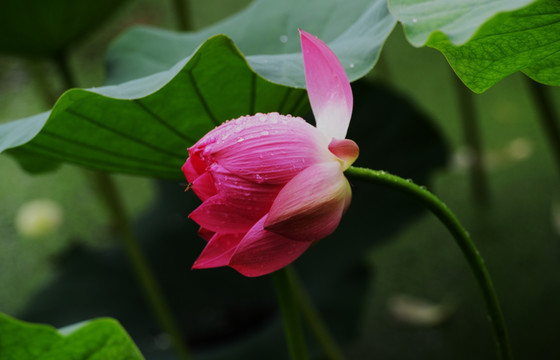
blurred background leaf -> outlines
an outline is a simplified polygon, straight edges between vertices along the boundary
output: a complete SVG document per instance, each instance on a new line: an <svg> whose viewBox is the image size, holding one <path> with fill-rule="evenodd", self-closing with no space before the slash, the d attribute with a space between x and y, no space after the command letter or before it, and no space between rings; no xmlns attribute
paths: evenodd
<svg viewBox="0 0 560 360"><path fill-rule="evenodd" d="M58 330L48 325L26 323L0 313L0 360L61 359L106 359L123 360L144 359L131 339L118 322L112 319L96 319L83 322Z"/></svg>
<svg viewBox="0 0 560 360"><path fill-rule="evenodd" d="M19 1L3 1L0 7L0 52L32 57L53 57L68 49L72 45L79 43L86 36L99 27L120 7L129 0L87 0L78 2L70 0L52 0L48 1L32 0L23 2Z"/></svg>
<svg viewBox="0 0 560 360"><path fill-rule="evenodd" d="M386 2L382 0L356 0L349 2L343 2L336 0L281 1L269 0L256 0L244 10L216 24L193 33L181 33L146 27L133 28L122 35L111 46L107 54L108 84L115 84L166 70L189 55L202 42L209 37L218 34L225 34L232 39L246 57L249 64L258 74L275 83L304 89L305 83L299 38L298 27L324 40L338 56L351 81L361 78L372 69L378 58L383 44L395 25L394 17L388 12Z"/></svg>

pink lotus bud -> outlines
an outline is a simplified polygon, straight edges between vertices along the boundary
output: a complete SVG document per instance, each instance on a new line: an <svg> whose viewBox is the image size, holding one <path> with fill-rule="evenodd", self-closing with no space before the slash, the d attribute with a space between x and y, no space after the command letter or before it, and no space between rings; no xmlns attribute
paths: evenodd
<svg viewBox="0 0 560 360"><path fill-rule="evenodd" d="M208 133L189 149L189 157L182 169L194 192L204 202L188 216L201 226L199 233L208 243L192 268L231 267L247 276L260 276L277 270L291 263L316 241L331 234L336 228L351 199L350 186L343 173L357 158L359 150L353 141L344 139L350 120L352 105L352 94L348 80L341 65L335 55L322 41L300 30L308 92L318 126L314 127L300 118L274 113L245 116L224 123Z"/></svg>

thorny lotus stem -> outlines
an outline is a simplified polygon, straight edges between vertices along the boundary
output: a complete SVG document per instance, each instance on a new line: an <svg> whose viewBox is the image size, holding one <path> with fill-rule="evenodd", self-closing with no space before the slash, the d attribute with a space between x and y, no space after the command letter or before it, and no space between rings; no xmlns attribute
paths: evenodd
<svg viewBox="0 0 560 360"><path fill-rule="evenodd" d="M344 356L340 349L339 349L335 340L324 323L297 275L296 271L289 265L286 270L290 279L294 295L304 318L309 326L316 339L322 348L327 359L332 360L343 360Z"/></svg>
<svg viewBox="0 0 560 360"><path fill-rule="evenodd" d="M345 173L348 178L386 186L411 195L418 200L425 206L443 223L453 236L464 255L482 291L487 313L493 332L497 348L498 358L502 360L512 360L512 354L509 339L503 316L494 287L483 260L468 233L447 206L434 195L424 188L397 176L381 171L355 167L350 167Z"/></svg>
<svg viewBox="0 0 560 360"><path fill-rule="evenodd" d="M95 172L90 174L93 179L94 184L99 195L105 204L109 212L120 237L122 239L125 250L134 271L156 318L161 328L170 336L171 342L176 352L180 359L185 360L191 359L189 352L182 339L180 330L174 319L155 278L133 232L130 222L126 215L124 208L118 194L114 181L109 175L104 173Z"/></svg>
<svg viewBox="0 0 560 360"><path fill-rule="evenodd" d="M293 290L294 286L292 277L289 272L289 268L284 268L271 274L273 279L275 288L283 319L285 334L288 345L290 356L292 360L309 360L298 307L298 302L295 294Z"/></svg>

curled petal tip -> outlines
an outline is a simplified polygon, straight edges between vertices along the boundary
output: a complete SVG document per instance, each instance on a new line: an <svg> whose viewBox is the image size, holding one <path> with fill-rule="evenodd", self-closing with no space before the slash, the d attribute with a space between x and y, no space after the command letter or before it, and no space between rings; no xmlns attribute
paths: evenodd
<svg viewBox="0 0 560 360"><path fill-rule="evenodd" d="M348 78L340 62L335 54L326 44L316 37L300 29L300 35L304 64L307 90L311 105L317 124L317 128L330 138L345 139L351 116L353 104L352 92Z"/></svg>
<svg viewBox="0 0 560 360"><path fill-rule="evenodd" d="M347 139L339 139L333 138L328 146L329 150L343 162L342 170L344 171L350 167L354 162L357 158L359 154L359 148L357 144L353 140Z"/></svg>

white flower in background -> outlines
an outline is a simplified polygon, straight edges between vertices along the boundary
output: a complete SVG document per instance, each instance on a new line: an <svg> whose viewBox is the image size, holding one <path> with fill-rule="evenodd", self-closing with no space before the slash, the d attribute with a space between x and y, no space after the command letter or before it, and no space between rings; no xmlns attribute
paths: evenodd
<svg viewBox="0 0 560 360"><path fill-rule="evenodd" d="M17 230L20 235L27 237L37 237L50 234L59 228L63 220L63 213L59 204L51 200L47 199L37 199L25 203L19 208L16 215L15 224Z"/></svg>

